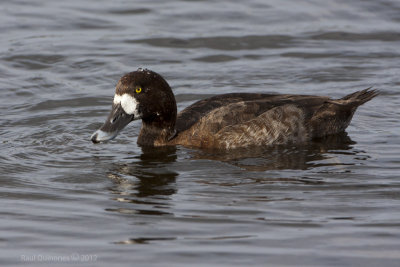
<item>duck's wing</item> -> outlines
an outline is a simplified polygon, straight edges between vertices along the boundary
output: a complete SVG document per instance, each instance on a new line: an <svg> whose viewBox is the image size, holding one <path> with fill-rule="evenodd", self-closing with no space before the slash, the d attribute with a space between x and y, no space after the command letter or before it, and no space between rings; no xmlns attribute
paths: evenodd
<svg viewBox="0 0 400 267"><path fill-rule="evenodd" d="M210 142L214 148L215 147L227 149L234 148L254 146L263 146L284 144L291 143L301 143L309 140L309 132L306 126L306 119L307 113L305 108L292 103L286 103L288 104L279 105L271 108L256 117L244 122L226 126L221 129L208 140L204 137L201 144L204 147L208 147Z"/></svg>
<svg viewBox="0 0 400 267"><path fill-rule="evenodd" d="M264 136L269 139L271 135L270 130L275 132L279 135L278 131L285 131L285 135L299 130L291 127L297 127L301 116L303 129L305 118L310 118L329 97L324 97L293 95L278 95L246 94L244 95L228 95L226 102L225 95L221 95L215 98L207 99L194 104L182 112L178 117L178 135L175 141L178 144L184 144L199 147L234 147L247 146L259 139L257 136ZM272 140L258 140L266 144ZM190 122L184 121L179 121L186 117ZM278 124L287 126L282 127L276 127ZM286 129L288 124L291 124L290 129ZM226 140L229 144L224 145Z"/></svg>
<svg viewBox="0 0 400 267"><path fill-rule="evenodd" d="M244 102L261 100L270 99L282 95L272 94L267 94L245 93L231 93L227 94L219 95L209 98L201 100L189 106L180 112L177 116L176 129L178 133L186 130L196 123L202 118L215 109L227 107L228 105L240 102Z"/></svg>
<svg viewBox="0 0 400 267"><path fill-rule="evenodd" d="M178 133L186 130L201 120L206 123L209 121L224 121L229 125L239 123L254 118L268 110L274 107L289 104L295 104L303 108L307 111L307 115L311 116L320 105L329 100L329 97L320 96L271 94L239 93L227 94L219 95L199 101L189 106L180 112L177 117L176 128Z"/></svg>

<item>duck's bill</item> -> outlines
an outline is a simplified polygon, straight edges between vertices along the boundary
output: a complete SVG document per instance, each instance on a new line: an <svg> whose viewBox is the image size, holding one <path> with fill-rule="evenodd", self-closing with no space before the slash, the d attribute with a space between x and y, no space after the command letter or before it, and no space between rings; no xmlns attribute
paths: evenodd
<svg viewBox="0 0 400 267"><path fill-rule="evenodd" d="M97 143L106 141L111 140L116 137L121 130L134 119L134 115L130 115L126 113L123 109L120 104L116 105L113 105L111 112L107 119L101 128L92 134L91 139L92 143Z"/></svg>

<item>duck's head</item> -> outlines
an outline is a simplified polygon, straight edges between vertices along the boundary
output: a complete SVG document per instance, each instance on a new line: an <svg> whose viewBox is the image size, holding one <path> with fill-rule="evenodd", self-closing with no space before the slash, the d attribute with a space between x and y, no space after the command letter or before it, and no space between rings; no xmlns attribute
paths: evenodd
<svg viewBox="0 0 400 267"><path fill-rule="evenodd" d="M133 120L143 119L143 127L150 127L156 129L163 130L174 131L177 111L175 98L169 85L160 75L152 71L145 69L140 69L125 75L118 81L114 98L111 112L107 119L101 128L94 133L91 137L92 142L96 143L109 140L115 138L122 129Z"/></svg>

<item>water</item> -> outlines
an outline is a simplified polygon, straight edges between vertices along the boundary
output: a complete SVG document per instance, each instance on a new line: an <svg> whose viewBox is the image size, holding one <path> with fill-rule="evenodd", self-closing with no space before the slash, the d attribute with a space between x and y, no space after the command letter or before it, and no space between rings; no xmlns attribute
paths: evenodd
<svg viewBox="0 0 400 267"><path fill-rule="evenodd" d="M398 266L400 258L400 128L400 49L400 3L394 0L364 1L260 1L76 1L8 1L0 4L0 178L1 213L0 222L0 262L2 266L44 265L51 266L72 264L90 266L295 266ZM179 110L206 96L230 92L296 93L326 95L337 97L372 86L381 90L381 95L359 108L346 134L302 146L215 153L179 147L143 150L135 144L140 122L131 123L116 140L106 144L93 145L88 138L102 124L110 109L115 85L120 76L139 67L149 68L163 75L170 83L176 95Z"/></svg>

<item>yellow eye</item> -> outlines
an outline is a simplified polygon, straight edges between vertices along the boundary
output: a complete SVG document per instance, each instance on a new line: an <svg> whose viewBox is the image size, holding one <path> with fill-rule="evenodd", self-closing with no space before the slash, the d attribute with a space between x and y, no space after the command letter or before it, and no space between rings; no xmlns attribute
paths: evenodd
<svg viewBox="0 0 400 267"><path fill-rule="evenodd" d="M138 94L142 92L142 88L140 87L136 87L136 93L138 93Z"/></svg>

